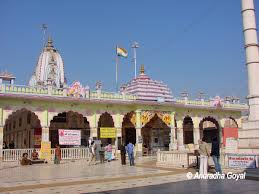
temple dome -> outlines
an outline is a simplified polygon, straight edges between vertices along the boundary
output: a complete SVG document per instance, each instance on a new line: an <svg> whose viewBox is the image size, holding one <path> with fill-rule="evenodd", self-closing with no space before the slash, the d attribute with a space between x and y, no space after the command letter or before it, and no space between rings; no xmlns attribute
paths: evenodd
<svg viewBox="0 0 259 194"><path fill-rule="evenodd" d="M58 88L62 88L66 84L65 80L64 71L64 64L61 56L55 48L54 48L52 39L49 37L48 41L42 52L39 57L38 62L37 62L35 71L30 80L29 83L30 86L38 86L36 85L44 86L51 85Z"/></svg>
<svg viewBox="0 0 259 194"><path fill-rule="evenodd" d="M140 75L127 84L121 87L121 92L125 92L125 94L137 95L136 96L137 100L154 101L159 101L172 102L173 100L172 92L171 91L166 84L165 84L161 81L152 80L149 76L146 75L144 69L144 65L141 65Z"/></svg>

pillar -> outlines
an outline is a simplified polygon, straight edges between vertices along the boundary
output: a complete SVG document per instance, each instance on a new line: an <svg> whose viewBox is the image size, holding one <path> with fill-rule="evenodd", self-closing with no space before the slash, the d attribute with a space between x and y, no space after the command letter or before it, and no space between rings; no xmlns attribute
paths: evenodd
<svg viewBox="0 0 259 194"><path fill-rule="evenodd" d="M182 122L183 124L182 120L178 120L180 121L177 121L177 136L178 150L183 150L185 149L183 135L183 129Z"/></svg>
<svg viewBox="0 0 259 194"><path fill-rule="evenodd" d="M138 110L136 112L135 110L136 116L136 146L135 144L136 148L136 153L138 156L142 156L143 146L143 139L141 135L141 130L142 126L141 119L141 112L142 111Z"/></svg>
<svg viewBox="0 0 259 194"><path fill-rule="evenodd" d="M176 134L175 119L175 112L172 112L170 116L171 116L170 131L170 141L169 150L177 150L177 145Z"/></svg>
<svg viewBox="0 0 259 194"><path fill-rule="evenodd" d="M118 149L118 145L120 144L118 141L119 138L121 142L122 132L122 128L121 130L122 126L121 115L118 113L114 115L112 115L114 122L114 126L116 129L116 135L115 146L116 150Z"/></svg>
<svg viewBox="0 0 259 194"><path fill-rule="evenodd" d="M41 141L44 142L48 142L49 140L49 127L42 127L42 137Z"/></svg>
<svg viewBox="0 0 259 194"><path fill-rule="evenodd" d="M90 137L93 138L97 138L97 114L95 113L89 118L90 132Z"/></svg>
<svg viewBox="0 0 259 194"><path fill-rule="evenodd" d="M193 128L194 126L193 130L194 146L195 149L198 149L199 147L199 139L201 139L200 128L199 129L200 119L196 117L194 118L193 119Z"/></svg>
<svg viewBox="0 0 259 194"><path fill-rule="evenodd" d="M257 36L256 21L255 16L254 1L252 0L242 0L242 8L243 26L243 30L245 42L246 62L248 73L248 98L247 96L249 103L249 119L250 121L254 121L259 120L259 77L259 62L258 43Z"/></svg>
<svg viewBox="0 0 259 194"><path fill-rule="evenodd" d="M0 125L0 163L2 161L3 153L3 130L4 130L2 125Z"/></svg>

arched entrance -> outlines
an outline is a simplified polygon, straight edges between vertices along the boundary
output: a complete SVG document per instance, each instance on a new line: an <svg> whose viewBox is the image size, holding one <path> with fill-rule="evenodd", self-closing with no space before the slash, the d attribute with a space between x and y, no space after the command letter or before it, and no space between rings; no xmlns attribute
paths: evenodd
<svg viewBox="0 0 259 194"><path fill-rule="evenodd" d="M134 125L131 121L132 115L133 117L134 112L129 112L131 113L128 113L124 116L122 124L122 142L125 146L126 145L130 142L134 144L136 143L136 130Z"/></svg>
<svg viewBox="0 0 259 194"><path fill-rule="evenodd" d="M193 122L191 117L187 116L184 118L183 125L183 132L184 144L192 144L194 143L193 132Z"/></svg>
<svg viewBox="0 0 259 194"><path fill-rule="evenodd" d="M99 119L98 124L97 134L97 138L100 139L100 128L103 127L114 127L114 122L112 116L108 113L106 112L102 114ZM110 143L113 145L115 144L115 138L102 138L101 141L103 145L106 145Z"/></svg>
<svg viewBox="0 0 259 194"><path fill-rule="evenodd" d="M217 137L219 141L220 139L219 133L220 129L219 124L216 119L215 119L212 117L206 117L202 119L199 125L200 131L201 132L200 137L203 138L204 136L207 143L211 143L212 138L215 137Z"/></svg>
<svg viewBox="0 0 259 194"><path fill-rule="evenodd" d="M50 129L49 127L50 132L50 136L51 146L53 147L56 145L54 144L59 144L58 128L59 129L64 129L81 130L81 146L88 146L88 141L87 141L90 136L90 128L89 123L87 120L87 118L83 117L83 115L76 112L70 111L68 112L64 112L60 113L56 116L54 116L50 123ZM72 147L70 146L60 146L63 147Z"/></svg>
<svg viewBox="0 0 259 194"><path fill-rule="evenodd" d="M149 150L153 152L159 150L157 149L164 150L169 150L170 138L170 128L159 118L157 114L155 114L153 118L147 123L145 125L141 130L141 134L143 139L143 146L148 148Z"/></svg>
<svg viewBox="0 0 259 194"><path fill-rule="evenodd" d="M233 138L237 139L238 137L238 125L234 118L230 117L226 119L224 123L224 127L222 131L223 139L223 144L225 147L226 143L226 139L229 138Z"/></svg>
<svg viewBox="0 0 259 194"><path fill-rule="evenodd" d="M10 143L14 143L14 148L18 149L27 148L40 148L41 144L41 138L42 128L40 122L40 121L35 113L30 111L26 109L20 109L10 115L5 122L3 135L3 139L9 147Z"/></svg>

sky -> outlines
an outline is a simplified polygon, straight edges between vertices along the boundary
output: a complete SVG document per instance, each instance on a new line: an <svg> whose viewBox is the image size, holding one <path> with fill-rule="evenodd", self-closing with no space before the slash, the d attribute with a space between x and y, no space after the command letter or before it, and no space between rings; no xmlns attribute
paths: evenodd
<svg viewBox="0 0 259 194"><path fill-rule="evenodd" d="M69 83L77 80L94 90L96 81L102 81L103 90L110 91L116 91L115 76L115 47L118 45L128 50L129 54L128 59L120 58L119 63L119 84L127 83L134 78L134 66L132 62L132 56L131 43L136 40L140 46L137 50L137 57L138 73L141 64L145 64L145 72L153 79L162 81L170 87L174 96L178 97L182 91L186 90L191 98L195 99L199 91L203 91L207 97L222 96L238 96L244 101L247 94L247 73L245 62L244 44L242 31L241 0L145 0L132 0L128 1L110 0L75 0L60 1L46 0L42 1L30 0L24 1L0 0L0 71L9 71L17 77L16 84L23 85L27 84L34 70L43 45L43 33L41 27L43 23L48 25L48 33L52 36L55 46L63 58L65 66L65 74ZM259 1L255 1L255 8L259 8ZM256 19L259 21L259 12Z"/></svg>

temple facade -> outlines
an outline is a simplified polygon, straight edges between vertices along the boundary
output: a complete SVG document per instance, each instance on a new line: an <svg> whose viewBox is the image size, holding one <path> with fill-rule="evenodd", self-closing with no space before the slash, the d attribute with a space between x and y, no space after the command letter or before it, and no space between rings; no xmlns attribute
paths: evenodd
<svg viewBox="0 0 259 194"><path fill-rule="evenodd" d="M223 148L228 137L237 137L242 124L242 113L248 110L248 105L237 102L224 101L220 98L192 100L187 98L174 98L171 91L164 82L153 80L145 74L144 66L141 67L139 76L121 87L121 91L117 93L104 92L99 81L94 90L83 86L77 81L68 86L65 81L63 60L53 45L53 41L49 39L39 58L35 72L30 80L29 86L24 86L0 82L0 156L1 158L3 140L7 145L14 140L15 148L39 148L42 142L51 142L52 147L59 142L58 129L64 129L81 130L81 146L88 146L88 138L101 140L103 144L112 143L116 150L121 144L134 143L138 154L142 154L143 148L152 154L159 150L188 150L197 148L199 139L205 137L208 143L215 136L219 137ZM101 138L100 129L104 127L116 129L116 138Z"/></svg>

